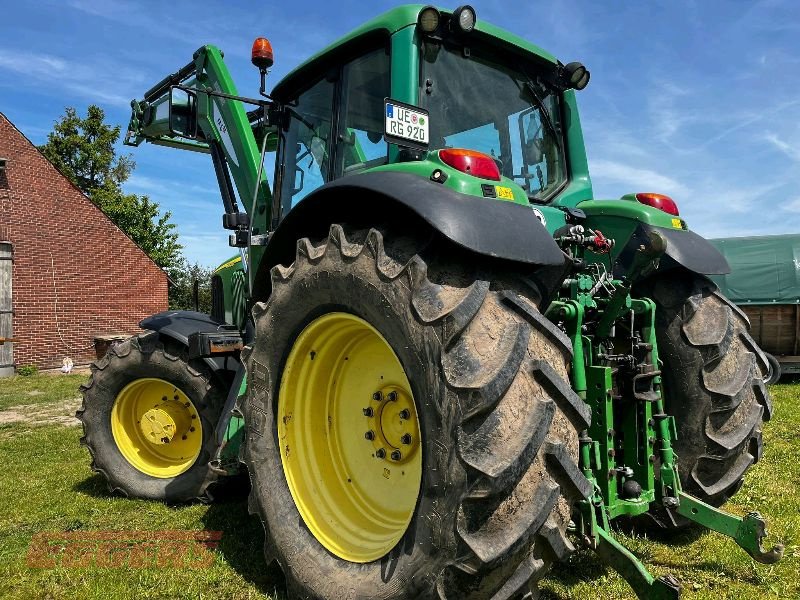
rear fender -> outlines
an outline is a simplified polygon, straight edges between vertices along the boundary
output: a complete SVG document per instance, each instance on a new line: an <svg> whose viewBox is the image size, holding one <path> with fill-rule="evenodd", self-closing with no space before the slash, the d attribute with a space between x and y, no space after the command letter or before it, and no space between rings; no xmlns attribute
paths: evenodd
<svg viewBox="0 0 800 600"><path fill-rule="evenodd" d="M655 208L638 203L634 200L622 199L618 200L593 200L580 203L577 207L585 212L587 218L585 225L595 230L601 230L606 237L615 238L616 246L612 255L614 271L617 275L624 274L624 265L629 262L631 255L648 236L650 232L657 232L667 241L667 248L659 266L662 271L680 266L692 272L703 275L716 275L730 273L730 268L726 259L713 245L693 231L689 231L684 220Z"/></svg>
<svg viewBox="0 0 800 600"><path fill-rule="evenodd" d="M290 265L295 258L297 240L304 237L320 239L326 237L331 224L344 223L361 228L384 225L402 231L417 230L421 227L432 229L451 242L482 256L519 263L520 270L542 269L563 274L567 258L529 206L461 194L428 179L409 173L382 171L344 177L322 186L310 194L289 212L272 235L254 279L254 299L265 299L270 293L270 271L276 264ZM547 280L560 281L558 276L550 276Z"/></svg>

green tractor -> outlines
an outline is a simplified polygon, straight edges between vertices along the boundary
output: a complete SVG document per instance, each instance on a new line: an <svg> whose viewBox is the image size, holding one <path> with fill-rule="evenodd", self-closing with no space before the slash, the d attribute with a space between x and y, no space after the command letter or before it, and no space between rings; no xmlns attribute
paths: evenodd
<svg viewBox="0 0 800 600"><path fill-rule="evenodd" d="M609 523L619 517L672 530L696 523L729 536L758 562L777 562L784 548L763 549L765 523L756 512L738 518L718 508L740 488L745 473L762 455L762 424L773 412L763 380L767 360L748 333L748 320L706 277L726 272L727 262L710 244L689 229L671 198L650 192L594 200L575 96L590 78L581 63L563 64L538 46L480 20L469 5L449 11L427 6L402 6L366 23L297 67L266 94L265 77L273 62L271 45L260 37L253 46L253 62L261 72L261 97L240 97L216 46L198 48L191 62L134 101L126 144L151 143L210 154L224 205L223 224L239 254L214 272L212 315L172 310L143 320L144 333L117 346L94 366L79 414L94 469L106 477L112 492L171 502L212 501L213 486L245 470L250 480L249 508L265 526L265 561L281 565L292 598L511 598L536 597L537 583L553 564L583 545L622 574L640 598L677 598L681 585L671 576L656 579L613 536ZM271 185L263 169L266 155L275 165Z"/></svg>

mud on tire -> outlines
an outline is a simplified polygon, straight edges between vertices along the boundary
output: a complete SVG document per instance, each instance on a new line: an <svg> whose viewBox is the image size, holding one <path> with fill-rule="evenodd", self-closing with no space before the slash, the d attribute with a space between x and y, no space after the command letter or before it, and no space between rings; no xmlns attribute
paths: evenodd
<svg viewBox="0 0 800 600"><path fill-rule="evenodd" d="M185 347L170 340L161 340L157 333L149 332L129 339L109 349L106 355L92 365L90 380L81 387L84 401L75 416L82 422L84 434L80 442L87 447L92 458L91 469L105 477L110 491L130 497L165 501L174 503L196 500L208 503L212 498L209 488L219 477L208 466L214 447L214 429L225 400L225 391L203 364L197 361L187 361ZM172 478L156 478L141 472L128 462L120 452L112 434L111 423L111 411L118 393L130 383L140 378L160 378L179 388L192 400L202 424L203 440L199 456L188 470Z"/></svg>
<svg viewBox="0 0 800 600"><path fill-rule="evenodd" d="M679 271L661 278L652 286L651 294L657 305L657 335L660 358L663 362L663 377L666 399L666 411L675 416L678 436L675 445L683 489L711 505L720 506L741 488L745 472L762 456L762 423L772 416L772 403L762 379L768 368L766 358L749 333L749 323L745 314L720 293L714 284L702 277ZM681 525L682 521L673 519L668 525Z"/></svg>
<svg viewBox="0 0 800 600"><path fill-rule="evenodd" d="M250 386L242 408L248 433L244 456L251 480L250 511L259 515L266 529L265 554L268 563L277 561L285 573L291 598L492 598L496 600L529 597L551 564L574 549L564 534L573 503L589 494L590 486L577 467L578 433L589 425L589 408L572 392L566 378L572 348L567 338L538 312L536 288L496 271L490 279L473 257L431 241L385 235L377 230L347 231L335 224L326 240L299 239L294 265L272 269L272 294L267 302L255 305L256 341L243 352ZM297 336L310 321L332 310L353 313L377 328L395 351L411 382L422 432L423 468L421 489L412 521L399 543L381 559L363 565L345 561L326 551L304 524L290 494L282 468L276 424L278 390L284 361Z"/></svg>

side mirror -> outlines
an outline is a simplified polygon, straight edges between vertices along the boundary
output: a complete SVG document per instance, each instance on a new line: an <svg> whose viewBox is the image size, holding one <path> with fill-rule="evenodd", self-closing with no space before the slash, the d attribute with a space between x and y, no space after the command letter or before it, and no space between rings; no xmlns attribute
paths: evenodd
<svg viewBox="0 0 800 600"><path fill-rule="evenodd" d="M192 139L197 139L198 135L197 120L197 96L195 92L173 86L170 88L169 107L169 128L171 133L177 136Z"/></svg>

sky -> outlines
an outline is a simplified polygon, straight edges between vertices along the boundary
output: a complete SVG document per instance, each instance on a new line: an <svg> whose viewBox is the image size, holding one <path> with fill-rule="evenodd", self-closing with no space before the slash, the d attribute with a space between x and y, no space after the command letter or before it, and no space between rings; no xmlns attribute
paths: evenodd
<svg viewBox="0 0 800 600"><path fill-rule="evenodd" d="M671 194L692 229L707 237L800 233L800 29L800 7L795 0L560 0L512 2L474 0L477 17L514 32L549 51L564 63L580 59L592 73L591 83L578 97L595 198L614 198L637 190ZM110 123L127 127L131 101L166 75L186 64L199 46L210 43L220 47L242 95L257 95L258 75L248 59L253 38L266 35L272 42L276 61L268 80L268 90L298 63L363 22L396 5L382 0L369 2L307 0L302 3L191 0L39 0L32 2L0 0L0 109L34 144L41 144L67 105L83 113L91 103L103 107ZM119 147L121 153L132 153L137 169L124 187L127 193L147 194L173 215L188 260L214 266L233 254L221 225L222 205L209 156L143 144L138 148Z"/></svg>

